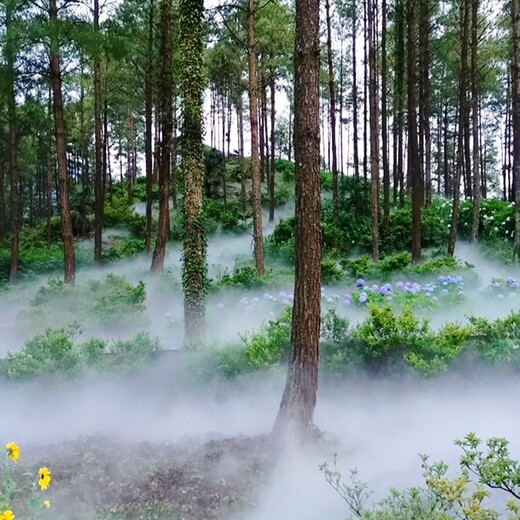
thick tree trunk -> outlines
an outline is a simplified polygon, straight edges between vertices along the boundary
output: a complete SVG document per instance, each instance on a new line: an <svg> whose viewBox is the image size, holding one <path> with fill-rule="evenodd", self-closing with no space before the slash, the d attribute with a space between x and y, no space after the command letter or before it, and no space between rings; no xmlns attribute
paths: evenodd
<svg viewBox="0 0 520 520"><path fill-rule="evenodd" d="M244 154L244 127L243 108L242 101L240 98L237 108L237 112L239 140L239 156L240 167L241 199L241 207L243 212L245 212L247 208L247 201L246 178L246 168Z"/></svg>
<svg viewBox="0 0 520 520"><path fill-rule="evenodd" d="M336 221L339 217L339 205L338 182L337 152L336 141L336 98L332 49L332 34L330 10L330 0L325 0L326 12L327 36L328 81L329 93L329 108L330 128L331 150L331 158L333 182L332 190L333 208L333 216Z"/></svg>
<svg viewBox="0 0 520 520"><path fill-rule="evenodd" d="M60 61L58 27L58 13L56 0L49 0L50 44L50 74L53 97L53 102L58 181L62 235L64 250L64 282L73 285L75 281L75 254L72 227L69 193L69 185L67 171L67 164L65 132Z"/></svg>
<svg viewBox="0 0 520 520"><path fill-rule="evenodd" d="M421 170L419 157L417 123L416 114L417 108L416 83L417 79L416 68L416 43L417 29L416 0L407 0L407 14L408 30L407 39L408 103L408 175L411 179L412 199L412 260L415 264L421 261L421 206L423 198L421 176Z"/></svg>
<svg viewBox="0 0 520 520"><path fill-rule="evenodd" d="M94 260L97 265L101 265L102 261L102 237L104 214L104 186L102 156L103 143L102 138L101 99L101 82L100 49L98 46L94 60L94 108L95 130L95 177L94 181L95 189L95 222L94 245ZM94 0L94 31L99 33L99 0Z"/></svg>
<svg viewBox="0 0 520 520"><path fill-rule="evenodd" d="M172 129L173 125L172 104L173 97L172 90L172 36L171 25L172 17L170 0L161 0L160 8L161 12L161 65L159 85L161 138L160 147L159 186L159 217L158 230L152 258L151 271L157 273L163 270L166 251L166 246L169 235L170 227L169 201L170 167Z"/></svg>
<svg viewBox="0 0 520 520"><path fill-rule="evenodd" d="M259 275L263 276L265 271L263 249L262 216L261 185L261 176L258 147L258 86L256 69L257 65L255 25L255 7L254 0L248 0L247 7L247 18L248 28L247 32L248 60L248 80L251 134L251 160L252 182L253 229L254 250L256 270Z"/></svg>
<svg viewBox="0 0 520 520"><path fill-rule="evenodd" d="M202 99L204 87L204 7L203 0L181 0L179 5L180 11L180 33L182 64L182 85L183 119L182 132L183 138L182 155L184 175L184 214L185 226L183 240L184 248L183 265L185 344L201 341L205 336L206 276L206 245L203 203L204 169L202 132L203 118L202 112L203 108Z"/></svg>
<svg viewBox="0 0 520 520"><path fill-rule="evenodd" d="M371 168L372 230L372 258L375 262L379 260L379 152L379 124L377 94L377 84L376 41L377 28L375 20L375 5L372 0L367 0L367 21L368 31L367 35L369 59L369 99L370 121L370 164Z"/></svg>
<svg viewBox="0 0 520 520"><path fill-rule="evenodd" d="M364 80L363 87L364 91L363 98L363 178L367 181L368 169L368 139L369 141L368 132L368 50L367 39L365 36L364 41ZM363 19L364 31L363 35L367 35L367 19L368 15L367 10L367 0L363 0L363 5L364 15Z"/></svg>
<svg viewBox="0 0 520 520"><path fill-rule="evenodd" d="M321 263L321 239L319 142L319 0L296 0L295 90L295 146L296 216L295 241L296 259L294 302L292 318L291 351L287 380L274 430L275 434L287 429L295 429L300 438L310 438L317 432L312 419L316 402L320 327Z"/></svg>

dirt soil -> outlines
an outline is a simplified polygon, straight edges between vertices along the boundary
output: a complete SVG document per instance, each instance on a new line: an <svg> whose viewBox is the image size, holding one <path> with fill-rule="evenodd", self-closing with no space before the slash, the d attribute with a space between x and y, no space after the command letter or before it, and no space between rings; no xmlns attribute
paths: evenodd
<svg viewBox="0 0 520 520"><path fill-rule="evenodd" d="M175 444L123 443L101 437L89 437L44 448L45 458L37 464L49 466L52 472L52 483L46 498L51 498L53 518L143 519L212 520L228 519L254 506L256 496L266 481L274 459L274 449L267 436L243 437L197 441L191 440Z"/></svg>

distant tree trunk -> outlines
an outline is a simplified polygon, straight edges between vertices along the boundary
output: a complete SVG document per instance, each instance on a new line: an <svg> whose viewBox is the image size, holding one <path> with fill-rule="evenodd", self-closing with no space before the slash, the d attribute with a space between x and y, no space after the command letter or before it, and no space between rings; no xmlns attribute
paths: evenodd
<svg viewBox="0 0 520 520"><path fill-rule="evenodd" d="M8 157L10 172L10 196L12 227L11 228L11 251L9 275L9 279L14 281L18 275L19 265L19 252L20 244L19 237L21 225L20 220L20 206L19 202L20 180L19 175L17 121L16 108L15 85L15 70L14 65L16 52L14 47L13 20L14 11L11 4L6 3L5 21L6 25L6 42L4 47L4 51L6 62L6 70L8 121ZM3 196L3 184L2 187L2 198Z"/></svg>
<svg viewBox="0 0 520 520"><path fill-rule="evenodd" d="M239 135L240 172L241 194L241 203L242 211L245 212L247 208L247 201L246 178L246 168L244 154L244 131L243 110L242 99L240 98L237 108L238 129Z"/></svg>
<svg viewBox="0 0 520 520"><path fill-rule="evenodd" d="M256 68L257 64L255 26L255 9L254 0L248 0L247 7L247 21L248 25L247 36L249 97L250 113L251 137L251 160L252 182L253 229L254 250L256 270L259 275L263 277L265 271L263 249L262 216L261 185L261 175L258 151L258 86Z"/></svg>
<svg viewBox="0 0 520 520"><path fill-rule="evenodd" d="M448 248L448 253L451 257L454 255L457 232L459 211L460 195L460 177L465 168L465 156L466 150L464 133L466 132L465 126L466 120L469 119L469 112L467 104L467 61L469 46L469 0L461 0L459 12L460 48L459 91L459 113L457 147L457 164L455 172L453 187L453 199L452 212Z"/></svg>
<svg viewBox="0 0 520 520"><path fill-rule="evenodd" d="M514 194L515 202L515 230L513 252L513 257L518 261L520 258L520 0L512 0L511 4L513 49L512 54L512 101L513 109L512 113L513 127L513 176L515 180L515 190Z"/></svg>
<svg viewBox="0 0 520 520"><path fill-rule="evenodd" d="M354 173L356 178L359 178L359 172L358 125L358 106L357 83L357 77L356 73L357 67L356 61L357 57L356 51L357 29L357 9L356 0L352 0L352 5L352 106L353 128L353 147Z"/></svg>
<svg viewBox="0 0 520 520"><path fill-rule="evenodd" d="M404 106L405 76L405 10L403 4L404 0L396 0L396 8L395 53L394 61L396 65L394 89L395 119L394 123L396 136L394 152L394 202L399 197L400 206L404 207L404 175L403 154Z"/></svg>
<svg viewBox="0 0 520 520"><path fill-rule="evenodd" d="M421 204L423 199L420 162L419 158L417 125L416 114L417 109L416 84L416 53L415 55L417 29L416 0L407 0L407 17L408 27L407 42L408 100L408 175L411 179L412 199L412 260L415 264L421 261Z"/></svg>
<svg viewBox="0 0 520 520"><path fill-rule="evenodd" d="M420 0L419 13L419 61L420 71L419 76L420 80L419 85L419 106L421 131L422 141L421 152L423 168L424 190L424 199L427 206L431 203L432 192L431 169L431 140L430 117L431 112L430 107L430 4L430 0Z"/></svg>
<svg viewBox="0 0 520 520"><path fill-rule="evenodd" d="M332 34L330 10L330 0L325 0L326 12L327 38L328 77L329 95L329 108L331 147L331 156L333 184L332 188L333 208L333 216L336 221L339 217L339 205L338 182L337 152L336 141L336 97L333 65L332 44Z"/></svg>
<svg viewBox="0 0 520 520"><path fill-rule="evenodd" d="M368 157L368 87L368 61L367 30L367 19L368 15L367 10L367 0L363 0L364 18L363 16L364 30L364 82L363 86L364 90L363 101L363 172L363 179L367 180L368 169L367 165Z"/></svg>
<svg viewBox="0 0 520 520"><path fill-rule="evenodd" d="M202 132L203 118L203 110L202 97L204 89L204 7L203 0L180 0L180 35L182 63L182 84L183 120L182 131L183 139L182 154L185 190L184 195L184 216L185 226L183 236L184 250L183 261L184 315L185 325L185 344L201 341L205 337L206 277L206 246L203 204L204 169Z"/></svg>
<svg viewBox="0 0 520 520"><path fill-rule="evenodd" d="M158 230L152 258L151 271L157 273L163 270L166 247L170 229L169 198L171 144L173 123L172 106L173 97L172 90L172 34L171 27L172 17L170 0L161 0L160 8L161 58L159 87L161 136L160 151L159 180L159 217Z"/></svg>
<svg viewBox="0 0 520 520"><path fill-rule="evenodd" d="M63 109L59 43L58 26L58 13L56 0L49 0L50 46L50 74L53 96L53 102L58 180L62 235L64 250L64 281L68 284L75 284L75 254L72 227L69 193L69 185L67 171L66 141L65 136L64 113Z"/></svg>
<svg viewBox="0 0 520 520"><path fill-rule="evenodd" d="M103 147L102 134L101 103L101 82L100 49L98 45L94 59L94 108L95 130L95 216L94 251L94 260L97 265L101 265L102 261L102 237L104 214L104 187L103 168L102 151ZM94 31L99 34L99 0L94 0Z"/></svg>
<svg viewBox="0 0 520 520"><path fill-rule="evenodd" d="M294 304L292 316L291 351L287 380L275 426L274 433L288 429L295 429L301 438L311 438L317 432L312 419L316 402L320 324L321 265L320 168L319 125L319 0L296 0L295 84L295 157L296 209L295 248L296 254Z"/></svg>
<svg viewBox="0 0 520 520"><path fill-rule="evenodd" d="M387 109L387 56L386 43L387 37L386 22L387 14L386 16L387 5L386 0L382 0L382 18L381 41L381 118L382 150L383 176L383 194L384 198L383 215L383 228L387 234L390 228L390 177L388 153L388 132Z"/></svg>
<svg viewBox="0 0 520 520"><path fill-rule="evenodd" d="M480 206L481 195L480 162L479 123L479 106L478 83L478 28L479 22L478 18L479 0L472 0L471 31L471 91L472 113L473 160L473 205L472 242L477 242L479 238L479 228Z"/></svg>
<svg viewBox="0 0 520 520"><path fill-rule="evenodd" d="M153 89L153 56L154 0L149 0L148 24L147 47L147 73L145 79L145 157L146 179L146 220L145 243L145 249L147 253L150 251L152 228L153 182Z"/></svg>
<svg viewBox="0 0 520 520"><path fill-rule="evenodd" d="M269 198L270 202L269 207L269 222L274 222L275 204L276 206L275 193L275 134L276 136L275 127L275 118L276 114L275 110L276 106L275 101L276 89L275 78L273 74L270 79L270 96L271 104L270 119L271 136L270 134L271 144L270 152L271 156L270 163L269 190Z"/></svg>
<svg viewBox="0 0 520 520"><path fill-rule="evenodd" d="M375 6L372 0L367 0L367 19L368 31L367 35L368 43L369 67L369 98L370 120L370 157L371 173L372 225L372 258L375 262L379 260L379 153L379 124L377 94L377 85L376 40L377 28L375 20Z"/></svg>
<svg viewBox="0 0 520 520"><path fill-rule="evenodd" d="M127 160L127 169L126 173L127 181L127 201L130 206L133 201L133 190L134 170L133 172L134 164L135 142L135 122L133 114L130 112L127 117L127 154L126 152Z"/></svg>

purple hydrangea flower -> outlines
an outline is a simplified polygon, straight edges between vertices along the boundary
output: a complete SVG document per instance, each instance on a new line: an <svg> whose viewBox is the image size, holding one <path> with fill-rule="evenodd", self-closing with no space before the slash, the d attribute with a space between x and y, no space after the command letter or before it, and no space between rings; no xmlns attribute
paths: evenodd
<svg viewBox="0 0 520 520"><path fill-rule="evenodd" d="M365 284L365 280L361 278L360 278L356 280L356 286L359 287L363 287Z"/></svg>
<svg viewBox="0 0 520 520"><path fill-rule="evenodd" d="M362 292L359 296L358 302L359 301L361 303L366 303L368 298L368 296L366 292Z"/></svg>
<svg viewBox="0 0 520 520"><path fill-rule="evenodd" d="M444 296L448 295L449 293L450 292L446 289L442 289L440 294Z"/></svg>

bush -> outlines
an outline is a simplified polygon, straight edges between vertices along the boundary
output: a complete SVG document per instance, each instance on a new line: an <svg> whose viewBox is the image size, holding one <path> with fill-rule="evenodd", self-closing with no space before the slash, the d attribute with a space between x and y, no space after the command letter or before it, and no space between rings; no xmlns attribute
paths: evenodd
<svg viewBox="0 0 520 520"><path fill-rule="evenodd" d="M111 345L99 338L90 338L82 342L76 341L81 332L77 323L68 327L56 328L49 328L25 342L21 351L9 354L7 358L0 360L0 374L6 377L15 379L47 374L74 374L86 369L96 369L116 371L134 368L155 357L161 349L159 339L153 337L147 332L140 332L130 340L117 340Z"/></svg>
<svg viewBox="0 0 520 520"><path fill-rule="evenodd" d="M146 295L144 282L139 282L134 286L128 282L124 276L119 276L109 273L104 280L97 281L93 280L84 285L71 286L58 280L51 280L38 290L29 310L21 317L21 325L30 329L37 323L60 325L69 325L77 320L85 327L102 324L131 324L142 323L142 315L145 308L144 302Z"/></svg>

